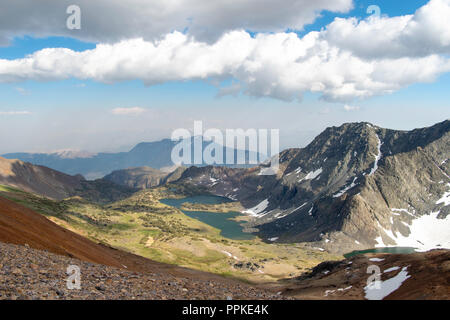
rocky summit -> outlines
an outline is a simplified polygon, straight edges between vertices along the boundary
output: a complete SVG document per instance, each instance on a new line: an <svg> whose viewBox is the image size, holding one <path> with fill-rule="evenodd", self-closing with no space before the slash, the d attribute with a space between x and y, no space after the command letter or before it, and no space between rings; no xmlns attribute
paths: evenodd
<svg viewBox="0 0 450 320"><path fill-rule="evenodd" d="M381 128L368 123L352 123L327 129L304 149L289 149L280 153L280 169L277 175L269 176L261 175L265 166L247 169L222 168L218 167L188 168L176 183L199 186L214 194L240 201L246 208L245 212L254 218L246 226L251 230L257 230L258 235L270 242L308 242L325 250L342 253L360 249L389 246L415 247L425 250L433 248L450 247L448 232L450 228L450 165L448 160L450 155L450 121L446 120L431 127L409 131L400 131Z"/></svg>

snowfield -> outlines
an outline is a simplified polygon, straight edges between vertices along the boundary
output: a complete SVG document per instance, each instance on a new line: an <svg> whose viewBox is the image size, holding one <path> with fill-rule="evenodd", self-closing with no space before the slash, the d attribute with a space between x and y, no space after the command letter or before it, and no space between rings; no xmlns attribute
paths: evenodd
<svg viewBox="0 0 450 320"><path fill-rule="evenodd" d="M404 281L411 277L407 271L407 267L404 267L397 275L385 281L375 281L371 283L364 288L365 292L365 298L369 300L381 300L388 296L399 288L400 288Z"/></svg>
<svg viewBox="0 0 450 320"><path fill-rule="evenodd" d="M260 203L254 207L243 211L243 213L248 214L254 216L258 216L266 210L269 204L269 202L267 198Z"/></svg>

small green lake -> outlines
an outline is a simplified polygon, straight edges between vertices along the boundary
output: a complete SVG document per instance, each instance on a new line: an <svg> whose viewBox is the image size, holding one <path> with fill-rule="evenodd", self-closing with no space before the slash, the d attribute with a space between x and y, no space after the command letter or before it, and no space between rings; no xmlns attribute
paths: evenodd
<svg viewBox="0 0 450 320"><path fill-rule="evenodd" d="M363 250L359 251L354 251L343 255L346 259L350 258L354 256L359 255L370 253L381 253L402 254L409 254L414 253L416 252L416 248L408 247L388 247L384 248L379 248Z"/></svg>
<svg viewBox="0 0 450 320"><path fill-rule="evenodd" d="M243 228L238 221L231 220L242 214L238 212L219 213L202 211L189 211L181 210L185 215L198 220L220 230L223 237L236 240L250 240L255 238L255 236L249 233L243 232ZM160 200L161 203L178 208L179 209L183 203L217 204L232 202L231 200L227 198L209 195L202 195L198 196L195 196L178 199L164 199Z"/></svg>

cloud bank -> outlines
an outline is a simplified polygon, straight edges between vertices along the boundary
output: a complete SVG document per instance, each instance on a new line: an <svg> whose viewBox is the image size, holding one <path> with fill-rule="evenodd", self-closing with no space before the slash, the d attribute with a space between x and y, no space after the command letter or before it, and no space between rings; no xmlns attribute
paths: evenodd
<svg viewBox="0 0 450 320"><path fill-rule="evenodd" d="M172 32L157 40L146 40L142 38L127 39L114 43L102 43L92 50L77 52L62 48L50 48L41 50L23 59L9 60L0 60L0 82L18 82L27 80L50 81L73 78L88 79L108 83L140 79L147 85L153 85L173 81L234 79L231 87L219 88L219 95L243 93L254 97L270 97L288 101L300 99L305 92L319 93L326 101L347 101L390 93L415 83L433 81L440 75L450 71L450 0L432 0L413 15L397 17L371 17L364 20L337 18L320 32L311 32L300 38L296 33L279 32L275 33L260 33L253 37L244 30L225 31L220 38L212 43L201 41L188 33ZM332 10L346 10L349 1L337 1ZM265 26L254 23L259 28L276 28L276 18ZM239 5L255 5L254 1L247 0ZM291 7L305 2L305 1L291 1ZM223 21L227 21L229 12L225 8ZM230 21L229 26L216 29L222 31L233 27ZM211 8L204 8L206 13L218 6L210 4ZM315 5L324 5L329 1L317 1ZM219 1L224 6L229 2Z"/></svg>
<svg viewBox="0 0 450 320"><path fill-rule="evenodd" d="M0 5L0 38L5 43L14 36L32 35L40 37L53 36L69 36L84 40L98 42L113 42L133 38L142 38L152 40L173 31L186 32L202 41L214 41L224 33L232 30L243 29L258 32L276 32L288 29L301 30L305 24L312 23L321 11L346 12L352 8L352 0L282 0L241 0L237 1L223 0L206 1L202 0L168 0L160 1L138 0L75 0L16 0L12 1L1 0ZM67 30L66 25L67 15L65 10L74 3L80 7L82 19L81 30Z"/></svg>

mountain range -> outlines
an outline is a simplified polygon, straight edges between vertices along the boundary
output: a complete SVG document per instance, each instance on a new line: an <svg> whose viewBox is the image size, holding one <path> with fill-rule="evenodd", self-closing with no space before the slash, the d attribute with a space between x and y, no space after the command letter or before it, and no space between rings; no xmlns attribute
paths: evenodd
<svg viewBox="0 0 450 320"><path fill-rule="evenodd" d="M433 248L449 248L450 212L450 121L446 120L431 127L407 131L384 129L368 123L351 123L328 128L306 147L301 149L289 149L280 153L280 168L278 174L272 176L260 175L265 169L265 164L250 168L238 168L207 166L199 167L180 167L171 173L147 167L137 167L117 170L102 179L91 181L84 180L82 176L71 176L40 166L36 166L17 160L0 159L0 184L10 185L56 199L77 195L84 195L96 201L106 201L128 195L138 189L150 188L168 183L176 184L239 201L251 219L245 223L246 230L253 232L268 242L292 243L305 242L328 252L342 253L376 247L395 246L416 247L425 250ZM139 145L124 157L138 154L134 159L150 158L150 151L155 149L166 150L169 141Z"/></svg>
<svg viewBox="0 0 450 320"><path fill-rule="evenodd" d="M126 282L140 279L150 284L148 289L157 292L168 279L182 279L186 297L204 297L206 293L222 298L228 294L254 298L256 294L275 299L274 289L284 296L299 298L354 299L383 299L448 297L448 286L437 273L448 274L448 250L438 250L421 254L392 255L388 254L358 255L343 261L325 262L299 277L260 287L271 289L257 292L238 283L215 275L156 262L130 253L125 247L114 249L96 240L99 231L118 228L108 236L125 233L127 241L134 236L125 229L134 226L139 211L147 226L157 226L164 237L164 230L184 230L155 196L168 190L190 190L192 194L212 194L239 201L248 217L242 222L246 231L255 233L275 250L277 245L299 243L312 252L340 254L377 247L413 247L423 251L450 248L450 163L450 120L430 127L408 131L389 130L367 123L350 123L328 128L304 149L287 149L280 153L280 168L275 176L261 175L267 169L265 164L249 168L206 166L179 167L165 170L139 166L122 169L111 166L113 172L100 179L89 181L81 175L71 175L43 166L0 157L0 246L4 253L1 263L8 261L14 268L0 274L3 278L19 287L28 282L21 280L40 268L50 268L45 275L50 279L55 276L51 267L57 261L65 265L75 258L89 263L82 266L101 272L108 266L122 269L126 273ZM398 290L390 291L381 297L366 286L367 267L375 262L383 268L382 284L401 278L405 284ZM89 296L96 296L106 290L111 297L117 297L117 284L100 287L94 278ZM139 240L147 248L156 240L152 232ZM0 290L0 294L10 297L17 294L17 289ZM35 261L28 270L22 266L25 256ZM49 288L32 285L32 289L46 295ZM121 290L125 297L135 295L127 287ZM150 275L155 282L155 273L159 274L156 284L145 281ZM71 291L55 293L51 298L62 294L72 297ZM232 259L239 259L227 251L221 251ZM179 287L169 294L178 297ZM203 229L190 227L192 232L199 232ZM3 243L22 244L21 248ZM267 258L257 262L271 264ZM139 289L137 294L144 294L145 290ZM63 257L51 256L49 251ZM130 210L126 215L120 210ZM156 220L146 218L155 215Z"/></svg>
<svg viewBox="0 0 450 320"><path fill-rule="evenodd" d="M448 160L450 155L450 120L431 127L409 131L400 131L381 128L368 123L353 123L327 129L305 148L284 150L280 155L280 170L276 176L261 176L263 166L247 169L221 168L216 167L188 168L176 183L204 187L208 192L240 201L247 208L245 212L254 218L245 226L269 242L309 242L318 247L334 252L348 252L352 250L389 246L405 246L426 249L444 247L449 248L450 212L450 164Z"/></svg>
<svg viewBox="0 0 450 320"><path fill-rule="evenodd" d="M172 149L180 142L167 139L159 141L139 143L128 152L110 153L99 153L95 154L86 152L62 151L51 153L10 153L1 155L7 159L16 159L36 165L45 166L70 175L82 175L89 180L99 179L112 172L117 170L138 167L150 167L154 169L166 169L174 166L171 157ZM203 150L208 144L218 148L223 148L224 155L229 148L203 140L202 139ZM194 139L199 139L199 137L192 137L189 143L193 149L194 143ZM249 159L251 152L245 151L245 158ZM252 165L237 165L234 167L249 167ZM238 151L234 148L235 158ZM257 156L261 159L261 155ZM192 150L191 154L194 154Z"/></svg>

